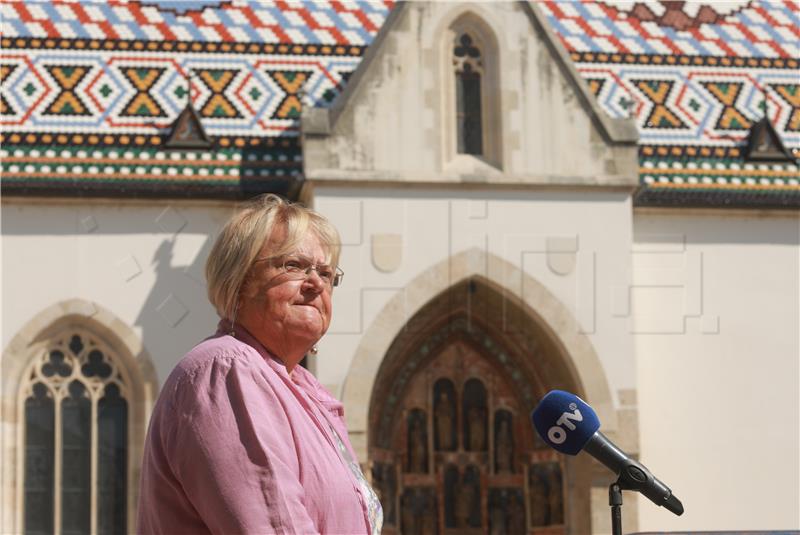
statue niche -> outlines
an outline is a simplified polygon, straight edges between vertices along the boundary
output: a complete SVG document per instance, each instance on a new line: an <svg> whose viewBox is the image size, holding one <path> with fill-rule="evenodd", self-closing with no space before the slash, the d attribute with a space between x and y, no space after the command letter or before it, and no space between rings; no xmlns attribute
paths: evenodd
<svg viewBox="0 0 800 535"><path fill-rule="evenodd" d="M421 488L407 488L404 492L401 501L402 514L401 517L401 527L403 535L434 535L438 532L436 518L437 505L434 489L423 487Z"/></svg>
<svg viewBox="0 0 800 535"><path fill-rule="evenodd" d="M481 503L480 472L478 466L470 465L467 467L459 487L459 496L456 509L456 520L458 527L465 528L481 528Z"/></svg>
<svg viewBox="0 0 800 535"><path fill-rule="evenodd" d="M473 378L466 381L464 388L462 404L463 410L462 412L465 416L463 433L465 450L470 451L486 451L487 447L487 397L486 390L482 382L478 379Z"/></svg>
<svg viewBox="0 0 800 535"><path fill-rule="evenodd" d="M439 379L434 386L434 420L435 434L434 438L435 448L438 451L454 451L456 448L456 427L455 400L456 398L454 384L448 379Z"/></svg>
<svg viewBox="0 0 800 535"><path fill-rule="evenodd" d="M525 525L525 514L523 494L521 489L515 488L494 488L490 490L489 499L489 533L492 535L510 535L523 534L527 532Z"/></svg>
<svg viewBox="0 0 800 535"><path fill-rule="evenodd" d="M394 464L386 463L374 463L372 467L372 474L373 486L377 493L383 510L384 522L387 525L396 525L395 510L395 503L397 492L397 478Z"/></svg>
<svg viewBox="0 0 800 535"><path fill-rule="evenodd" d="M556 461L531 465L529 479L529 487L531 491L529 495L532 525L537 527L551 525L564 524L563 509L563 493L561 467Z"/></svg>
<svg viewBox="0 0 800 535"><path fill-rule="evenodd" d="M420 409L412 409L408 414L407 423L408 427L407 440L407 464L406 471L413 473L424 473L428 471L427 438L427 418L424 410Z"/></svg>
<svg viewBox="0 0 800 535"><path fill-rule="evenodd" d="M449 464L444 471L445 508L444 512L445 528L480 528L482 524L481 501L481 480L480 469L474 465L468 465L461 476L459 472L459 468L455 465Z"/></svg>
<svg viewBox="0 0 800 535"><path fill-rule="evenodd" d="M495 471L498 473L508 473L514 471L513 462L513 448L514 444L512 418L511 412L504 410L499 410L495 412L494 426L495 446Z"/></svg>
<svg viewBox="0 0 800 535"><path fill-rule="evenodd" d="M457 466L451 464L446 466L443 476L444 482L444 523L446 528L453 528L457 527L456 514L456 491L459 484L460 474Z"/></svg>

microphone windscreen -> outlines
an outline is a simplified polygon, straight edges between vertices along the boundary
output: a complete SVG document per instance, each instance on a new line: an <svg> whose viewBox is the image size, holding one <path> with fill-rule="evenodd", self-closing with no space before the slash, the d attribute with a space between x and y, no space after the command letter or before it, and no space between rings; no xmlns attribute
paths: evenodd
<svg viewBox="0 0 800 535"><path fill-rule="evenodd" d="M538 433L546 443L559 452L571 455L575 455L582 450L588 441L600 427L599 419L593 409L577 396L568 392L558 390L554 390L545 395L531 415L532 421Z"/></svg>

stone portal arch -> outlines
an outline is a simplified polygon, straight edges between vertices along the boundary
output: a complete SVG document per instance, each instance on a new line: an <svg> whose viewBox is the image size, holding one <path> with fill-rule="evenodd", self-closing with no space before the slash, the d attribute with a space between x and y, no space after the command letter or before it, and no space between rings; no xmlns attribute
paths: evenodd
<svg viewBox="0 0 800 535"><path fill-rule="evenodd" d="M343 386L342 399L346 409L347 423L356 451L361 458L366 458L369 403L372 397L379 370L393 342L408 326L409 320L434 298L459 282L478 276L503 297L503 302L524 312L524 317L541 329L551 343L558 361L568 370L574 384L574 391L592 405L607 430L617 430L617 417L610 388L601 362L591 343L570 311L543 284L508 261L473 247L436 264L413 279L385 305L366 330L355 353Z"/></svg>
<svg viewBox="0 0 800 535"><path fill-rule="evenodd" d="M616 429L617 419L605 373L596 353L569 310L534 278L499 257L474 249L450 257L415 278L385 306L365 333L349 370L343 393L350 432L360 457L369 458L373 482L396 515L386 533L400 528L405 510L408 519L423 517L438 524L439 529L486 530L500 521L518 526L521 517L530 531L538 528L535 505L554 498L549 490L546 498L541 488L560 488L563 511L560 524L548 525L555 533L590 532L592 463L584 456L563 460L538 444L526 416L545 392L555 387L578 393L596 408L607 429ZM493 430L505 419L514 424L513 477L493 472L493 457L502 446L499 438L489 436L484 457L465 450L467 405L452 414L464 432L456 439L461 448L452 453L437 451L434 421L442 379L452 380L451 395L442 398L465 401L466 381L481 377L489 377L484 409L491 416L483 427ZM480 502L456 504L458 485L477 485L466 501L480 499L482 516L466 520L457 513L473 509ZM448 352L469 355L466 359L474 364L467 375L455 370L449 377L440 371L447 368ZM417 446L417 457L409 457L414 441L428 447ZM424 531L430 527L421 523L411 529ZM520 503L526 505L520 518Z"/></svg>
<svg viewBox="0 0 800 535"><path fill-rule="evenodd" d="M95 303L80 299L72 299L55 304L36 315L12 339L3 352L2 361L3 404L1 417L4 431L2 438L2 463L11 469L3 471L2 483L6 510L3 521L3 532L21 532L23 520L23 494L24 474L21 460L25 437L23 432L25 400L21 398L21 389L34 367L42 367L37 362L53 343L54 338L72 331L90 333L96 347L113 351L114 364L121 377L125 377L125 391L129 401L127 412L127 443L128 447L126 507L127 531L135 531L135 512L138 499L138 484L142 451L148 418L158 390L158 379L150 357L133 329L107 309Z"/></svg>
<svg viewBox="0 0 800 535"><path fill-rule="evenodd" d="M581 392L581 385L559 354L558 343L520 306L484 277L473 275L453 285L418 310L395 339L384 357L373 388L368 425L368 449L372 479L385 507L385 533L448 533L527 533L546 528L553 535L586 531L590 493L586 458L565 460L536 437L528 416L539 399L552 387Z"/></svg>

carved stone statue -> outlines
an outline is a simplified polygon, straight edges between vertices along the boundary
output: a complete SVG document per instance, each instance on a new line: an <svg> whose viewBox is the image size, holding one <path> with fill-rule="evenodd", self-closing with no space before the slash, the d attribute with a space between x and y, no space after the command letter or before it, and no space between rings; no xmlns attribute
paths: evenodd
<svg viewBox="0 0 800 535"><path fill-rule="evenodd" d="M549 468L547 475L549 491L548 496L548 501L551 523L554 524L559 524L563 523L563 495L561 475L558 465L554 464Z"/></svg>
<svg viewBox="0 0 800 535"><path fill-rule="evenodd" d="M503 419L500 423L496 438L495 446L496 466L497 472L508 472L512 471L513 461L512 457L513 453L513 440L508 419Z"/></svg>
<svg viewBox="0 0 800 535"><path fill-rule="evenodd" d="M435 407L436 429L436 436L438 449L443 450L450 450L454 448L453 439L453 422L452 405L447 391L441 391Z"/></svg>
<svg viewBox="0 0 800 535"><path fill-rule="evenodd" d="M512 534L522 534L526 532L525 519L525 511L519 495L516 493L511 493L507 510L508 512L508 532Z"/></svg>
<svg viewBox="0 0 800 535"><path fill-rule="evenodd" d="M542 473L543 465L533 465L531 468L531 474L529 492L529 496L531 516L531 522L533 526L545 526L550 524L550 509L549 492L547 487L547 483Z"/></svg>
<svg viewBox="0 0 800 535"><path fill-rule="evenodd" d="M505 513L499 505L496 505L490 509L490 535L505 535L508 533L505 525Z"/></svg>
<svg viewBox="0 0 800 535"><path fill-rule="evenodd" d="M455 509L456 525L461 528L470 527L470 517L474 508L478 502L478 490L476 482L462 481L458 487L458 491L456 497Z"/></svg>
<svg viewBox="0 0 800 535"><path fill-rule="evenodd" d="M409 502L410 502L407 495L403 500L402 521L402 530L403 534L416 535L420 532L419 526L417 524L419 519L418 516Z"/></svg>
<svg viewBox="0 0 800 535"><path fill-rule="evenodd" d="M420 535L436 535L437 531L437 518L435 508L433 503L430 503L430 496L427 496L424 513L421 523L421 528Z"/></svg>
<svg viewBox="0 0 800 535"><path fill-rule="evenodd" d="M470 451L481 451L485 450L485 438L486 432L485 411L479 407L471 407L468 412L469 434L469 447Z"/></svg>
<svg viewBox="0 0 800 535"><path fill-rule="evenodd" d="M405 490L402 500L402 531L403 535L436 535L436 512L435 499L431 494L430 489L422 488L409 488Z"/></svg>
<svg viewBox="0 0 800 535"><path fill-rule="evenodd" d="M394 514L395 514L396 482L394 470L394 466L390 464L376 464L373 470L375 476L375 483L374 487L377 494L383 510L385 523L394 525L395 521Z"/></svg>
<svg viewBox="0 0 800 535"><path fill-rule="evenodd" d="M409 472L422 473L427 472L427 459L426 453L427 449L424 426L422 419L417 417L411 416L409 435Z"/></svg>

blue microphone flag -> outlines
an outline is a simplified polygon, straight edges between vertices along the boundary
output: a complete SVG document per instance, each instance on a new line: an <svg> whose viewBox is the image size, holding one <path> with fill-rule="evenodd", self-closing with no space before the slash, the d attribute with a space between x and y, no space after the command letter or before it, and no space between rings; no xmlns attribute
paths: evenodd
<svg viewBox="0 0 800 535"><path fill-rule="evenodd" d="M531 414L532 421L538 433L546 443L559 452L571 455L577 455L600 427L599 419L593 409L576 395L560 390L551 390L541 401Z"/></svg>

